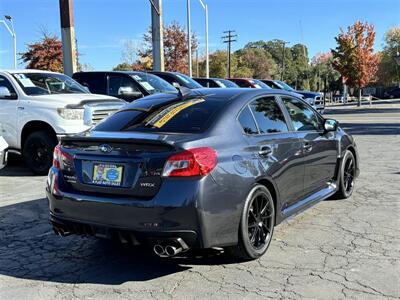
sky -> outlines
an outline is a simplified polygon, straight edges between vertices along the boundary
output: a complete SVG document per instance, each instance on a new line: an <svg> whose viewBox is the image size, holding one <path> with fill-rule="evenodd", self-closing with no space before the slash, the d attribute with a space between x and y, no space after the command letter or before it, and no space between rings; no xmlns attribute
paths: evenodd
<svg viewBox="0 0 400 300"><path fill-rule="evenodd" d="M400 26L400 0L203 0L209 6L209 42L210 52L227 48L220 38L227 29L235 30L238 35L237 41L232 46L233 51L242 47L249 41L280 39L290 42L290 44L303 43L308 47L310 58L320 52L325 52L336 46L334 38L338 33L340 28L346 28L357 20L366 21L374 24L376 32L375 50L379 51L382 47L385 31L394 26ZM128 40L133 40L135 44L140 44L143 34L151 24L150 4L149 0L73 0L73 7L76 36L80 62L89 64L96 70L109 70L122 61L121 54L124 43ZM0 20L6 14L13 17L17 40L17 53L25 52L28 44L40 39L43 29L60 37L59 0L0 0ZM163 11L164 25L176 20L186 27L186 0L163 0ZM199 52L204 51L204 12L198 0L191 0L191 25L199 39ZM12 68L12 37L0 22L0 69ZM19 60L19 67L24 67L23 63Z"/></svg>

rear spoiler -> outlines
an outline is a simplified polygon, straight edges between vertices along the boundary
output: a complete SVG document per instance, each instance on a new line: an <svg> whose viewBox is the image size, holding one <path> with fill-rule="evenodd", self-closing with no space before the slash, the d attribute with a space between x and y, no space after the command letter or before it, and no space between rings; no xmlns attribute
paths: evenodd
<svg viewBox="0 0 400 300"><path fill-rule="evenodd" d="M94 143L98 144L105 143L134 144L166 146L170 148L175 148L173 140L167 141L168 136L167 135L130 132L126 134L126 137L117 136L122 134L119 132L91 132L92 135L85 136L81 135L66 135L60 137L60 143L75 143L90 144Z"/></svg>

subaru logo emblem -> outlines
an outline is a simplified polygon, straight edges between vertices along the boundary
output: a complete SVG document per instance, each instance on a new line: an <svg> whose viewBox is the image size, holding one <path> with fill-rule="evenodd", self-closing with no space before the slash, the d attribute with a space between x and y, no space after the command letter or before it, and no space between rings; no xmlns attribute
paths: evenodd
<svg viewBox="0 0 400 300"><path fill-rule="evenodd" d="M113 149L110 145L106 144L103 144L99 146L99 150L104 153L110 153Z"/></svg>

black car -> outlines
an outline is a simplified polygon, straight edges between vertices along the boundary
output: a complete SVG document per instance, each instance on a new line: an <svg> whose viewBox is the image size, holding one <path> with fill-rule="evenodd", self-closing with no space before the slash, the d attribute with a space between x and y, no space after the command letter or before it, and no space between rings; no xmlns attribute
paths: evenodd
<svg viewBox="0 0 400 300"><path fill-rule="evenodd" d="M270 89L272 88L263 82L257 79L247 78L229 78L229 81L231 81L235 83L240 87L245 88L257 88L262 89L260 88L266 89Z"/></svg>
<svg viewBox="0 0 400 300"><path fill-rule="evenodd" d="M84 234L107 238L117 238L122 242L151 245L158 256L171 256L191 248L225 247L229 252L243 259L255 259L264 254L270 243L275 225L290 216L328 197L347 198L352 194L355 180L359 173L357 147L352 137L343 131L335 120L325 119L302 100L284 91L260 89L201 89L175 95L157 94L131 103L87 132L62 138L54 153L54 164L49 173L46 189L54 231L60 235Z"/></svg>
<svg viewBox="0 0 400 300"><path fill-rule="evenodd" d="M239 86L235 83L229 80L220 78L192 78L204 87L213 88L238 88Z"/></svg>
<svg viewBox="0 0 400 300"><path fill-rule="evenodd" d="M267 84L273 88L277 89L281 89L296 94L303 99L317 110L318 112L323 113L325 108L323 96L322 94L317 92L296 90L294 89L289 85L282 81L276 80L269 80L263 79L262 81Z"/></svg>
<svg viewBox="0 0 400 300"><path fill-rule="evenodd" d="M164 71L166 72L158 71L151 71L150 73L158 76L166 81L175 87L175 88L184 87L191 89L203 88L204 87L188 76L184 74L177 72L170 72Z"/></svg>
<svg viewBox="0 0 400 300"><path fill-rule="evenodd" d="M385 92L384 95L385 98L393 99L396 98L400 98L400 87L397 87Z"/></svg>
<svg viewBox="0 0 400 300"><path fill-rule="evenodd" d="M88 88L91 93L101 94L113 96L123 99L129 102L150 95L157 93L177 93L176 89L167 82L157 76L143 72L129 71L93 71L91 72L80 72L74 73L72 77L82 85Z"/></svg>

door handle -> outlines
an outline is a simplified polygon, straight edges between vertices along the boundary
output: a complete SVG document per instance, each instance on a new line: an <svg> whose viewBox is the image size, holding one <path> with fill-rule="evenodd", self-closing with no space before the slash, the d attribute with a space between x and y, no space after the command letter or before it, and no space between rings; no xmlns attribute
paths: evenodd
<svg viewBox="0 0 400 300"><path fill-rule="evenodd" d="M272 153L272 149L268 146L261 146L259 152L258 151L259 156L264 156L262 157L270 155Z"/></svg>
<svg viewBox="0 0 400 300"><path fill-rule="evenodd" d="M306 152L310 152L312 150L312 146L311 142L304 142L303 147L304 151Z"/></svg>
<svg viewBox="0 0 400 300"><path fill-rule="evenodd" d="M22 106L18 106L17 109L22 110L24 110L24 107Z"/></svg>

